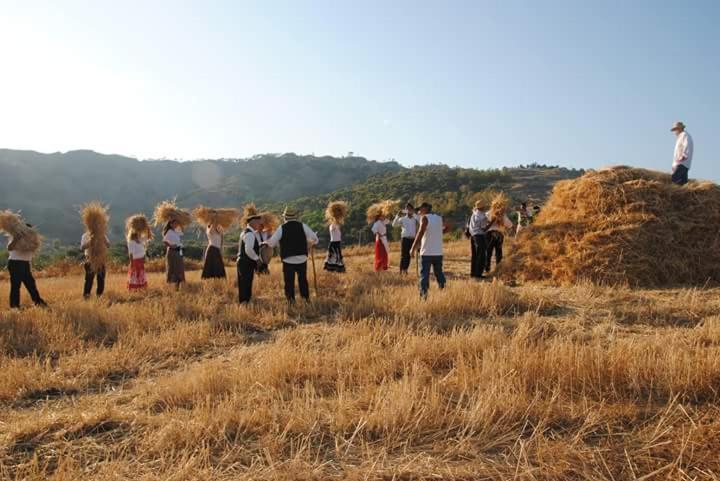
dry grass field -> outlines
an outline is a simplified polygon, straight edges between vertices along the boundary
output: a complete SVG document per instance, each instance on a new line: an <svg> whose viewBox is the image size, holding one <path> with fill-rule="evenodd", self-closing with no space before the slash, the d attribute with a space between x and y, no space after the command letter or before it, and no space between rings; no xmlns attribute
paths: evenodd
<svg viewBox="0 0 720 481"><path fill-rule="evenodd" d="M0 478L34 480L126 479L143 480L378 480L450 479L461 480L720 480L720 290L708 288L646 291L579 285L563 289L530 284L516 287L468 280L467 243L458 241L447 248L448 288L442 292L432 285L428 302L418 300L415 275L403 279L395 272L373 274L370 249L349 249L346 275L324 273L317 258L320 296L288 308L282 297L280 267L275 259L270 276L258 278L254 305L238 306L233 281L201 284L198 271L188 273L190 282L179 294L164 287L161 273L150 274L150 289L142 295L126 292L124 275L112 274L103 300L82 301L80 275L41 278L38 285L52 309L7 310L7 280L0 280ZM398 264L396 247L390 263Z"/></svg>

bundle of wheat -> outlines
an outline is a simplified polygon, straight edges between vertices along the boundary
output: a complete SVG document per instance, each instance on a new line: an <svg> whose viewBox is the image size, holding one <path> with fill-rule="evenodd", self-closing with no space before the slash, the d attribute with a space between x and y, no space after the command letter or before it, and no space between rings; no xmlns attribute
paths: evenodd
<svg viewBox="0 0 720 481"><path fill-rule="evenodd" d="M32 228L25 223L19 214L8 211L0 211L0 231L13 238L15 242L15 249L24 252L36 252L41 248L42 239L40 235Z"/></svg>
<svg viewBox="0 0 720 481"><path fill-rule="evenodd" d="M394 215L399 209L400 202L397 200L385 200L371 205L366 212L366 216L368 223L374 222L379 216L390 217Z"/></svg>
<svg viewBox="0 0 720 481"><path fill-rule="evenodd" d="M94 201L83 206L81 212L81 217L87 233L90 234L90 245L88 249L88 260L93 271L97 272L105 267L107 260L107 253L108 251L106 242L109 219L108 208L98 201Z"/></svg>
<svg viewBox="0 0 720 481"><path fill-rule="evenodd" d="M278 216L271 212L267 211L260 214L263 226L263 231L271 233L277 229L280 224L280 220Z"/></svg>
<svg viewBox="0 0 720 481"><path fill-rule="evenodd" d="M522 280L540 280L560 284L572 284L584 279L598 283L619 284L650 287L683 284L702 284L710 280L720 280L720 188L711 182L692 182L682 187L672 184L669 175L642 169L615 167L589 173L578 179L559 182L531 229L521 232L516 247L503 267L501 275Z"/></svg>
<svg viewBox="0 0 720 481"><path fill-rule="evenodd" d="M181 209L176 206L175 201L164 201L157 205L155 209L153 219L156 226L167 224L168 222L175 221L184 229L192 223L192 217L189 211Z"/></svg>
<svg viewBox="0 0 720 481"><path fill-rule="evenodd" d="M260 215L259 211L254 203L247 203L243 208L243 212L241 220L241 225L248 225L248 219L252 217Z"/></svg>
<svg viewBox="0 0 720 481"><path fill-rule="evenodd" d="M200 205L192 211L193 215L198 223L204 226L214 226L219 227L225 230L229 229L238 219L239 213L237 209L229 208L217 208L219 209L210 208Z"/></svg>
<svg viewBox="0 0 720 481"><path fill-rule="evenodd" d="M510 201L509 197L503 192L501 192L495 195L491 203L489 212L490 218L494 219L499 218L507 214L507 208Z"/></svg>
<svg viewBox="0 0 720 481"><path fill-rule="evenodd" d="M328 224L343 224L343 223L348 211L348 204L344 201L333 201L328 204L325 213L325 219Z"/></svg>
<svg viewBox="0 0 720 481"><path fill-rule="evenodd" d="M149 222L144 214L136 214L126 218L126 233L128 238L134 235L150 240L153 238L153 233Z"/></svg>

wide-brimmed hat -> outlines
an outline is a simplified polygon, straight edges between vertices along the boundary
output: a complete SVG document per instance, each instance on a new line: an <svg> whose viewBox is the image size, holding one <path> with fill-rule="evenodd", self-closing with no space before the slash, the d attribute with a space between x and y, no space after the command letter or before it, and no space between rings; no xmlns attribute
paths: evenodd
<svg viewBox="0 0 720 481"><path fill-rule="evenodd" d="M484 202L481 200L477 200L476 202L475 200L474 207L476 209L480 209L484 207L485 207L485 202Z"/></svg>
<svg viewBox="0 0 720 481"><path fill-rule="evenodd" d="M253 215L252 215L248 217L247 216L246 222L248 223L254 220L258 220L261 219L261 215L257 214Z"/></svg>
<svg viewBox="0 0 720 481"><path fill-rule="evenodd" d="M678 122L675 122L670 130L673 132L677 131L681 131L685 130L686 127L684 123L680 121L676 121Z"/></svg>
<svg viewBox="0 0 720 481"><path fill-rule="evenodd" d="M296 220L298 216L298 212L288 206L284 208L283 215L283 216L285 220Z"/></svg>

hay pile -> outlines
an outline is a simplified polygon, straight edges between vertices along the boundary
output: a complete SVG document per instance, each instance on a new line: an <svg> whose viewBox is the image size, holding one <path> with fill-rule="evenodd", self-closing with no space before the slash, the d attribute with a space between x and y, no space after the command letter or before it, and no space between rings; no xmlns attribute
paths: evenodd
<svg viewBox="0 0 720 481"><path fill-rule="evenodd" d="M176 221L183 230L192 223L192 217L190 212L181 209L176 206L175 201L168 200L157 205L155 209L153 218L155 226L164 225L172 221Z"/></svg>
<svg viewBox="0 0 720 481"><path fill-rule="evenodd" d="M126 233L128 238L132 238L135 234L138 238L143 237L148 240L153 239L153 233L149 222L143 214L135 214L126 219Z"/></svg>
<svg viewBox="0 0 720 481"><path fill-rule="evenodd" d="M371 205L366 212L366 216L368 223L374 222L378 216L383 216L387 218L392 217L395 213L399 211L400 202L396 200L385 200Z"/></svg>
<svg viewBox="0 0 720 481"><path fill-rule="evenodd" d="M224 230L228 230L239 217L239 213L237 209L229 208L224 208L216 209L210 208L200 205L192 211L194 217L199 224L205 226L214 226L222 228Z"/></svg>
<svg viewBox="0 0 720 481"><path fill-rule="evenodd" d="M280 220L278 216L273 213L268 211L269 212L264 212L260 214L262 219L263 227L263 232L272 233L276 231L280 224Z"/></svg>
<svg viewBox="0 0 720 481"><path fill-rule="evenodd" d="M701 285L709 280L720 281L720 186L707 182L692 182L683 187L673 186L669 175L642 169L616 167L586 174L578 179L559 182L531 229L521 232L516 246L502 269L502 276L522 280L538 280L561 284L572 284L584 279L597 283L620 284L642 287L654 287L672 285Z"/></svg>
<svg viewBox="0 0 720 481"><path fill-rule="evenodd" d="M241 220L241 225L247 226L249 218L253 216L260 215L259 211L254 203L247 203L243 208L243 214Z"/></svg>
<svg viewBox="0 0 720 481"><path fill-rule="evenodd" d="M27 226L19 214L8 211L0 211L0 231L13 238L16 244L16 250L23 252L36 252L41 248L42 239L38 233L32 228Z"/></svg>
<svg viewBox="0 0 720 481"><path fill-rule="evenodd" d="M107 256L108 250L106 242L109 219L108 208L98 201L94 201L87 204L82 207L80 214L87 233L91 235L90 245L88 249L88 259L91 268L95 273L104 268L107 262Z"/></svg>
<svg viewBox="0 0 720 481"><path fill-rule="evenodd" d="M342 225L347 214L348 210L348 204L344 201L333 201L328 204L325 213L325 219L328 224L335 224Z"/></svg>

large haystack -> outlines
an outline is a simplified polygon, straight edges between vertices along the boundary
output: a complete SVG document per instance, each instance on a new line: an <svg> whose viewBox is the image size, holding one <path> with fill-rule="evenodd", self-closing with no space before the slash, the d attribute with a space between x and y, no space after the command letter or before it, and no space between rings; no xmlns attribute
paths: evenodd
<svg viewBox="0 0 720 481"><path fill-rule="evenodd" d="M98 272L106 266L108 254L108 248L106 243L109 220L108 208L99 201L93 201L83 206L80 213L84 225L87 233L91 236L90 244L88 250L90 266L94 272Z"/></svg>
<svg viewBox="0 0 720 481"><path fill-rule="evenodd" d="M555 187L549 200L531 228L521 233L514 249L503 267L502 275L508 278L546 281L556 284L571 284L583 280L602 283L649 287L672 285L701 285L709 280L720 281L720 186L707 182L692 182L682 187L671 184L670 175L641 169L615 167L584 175L578 179L559 182Z"/></svg>

